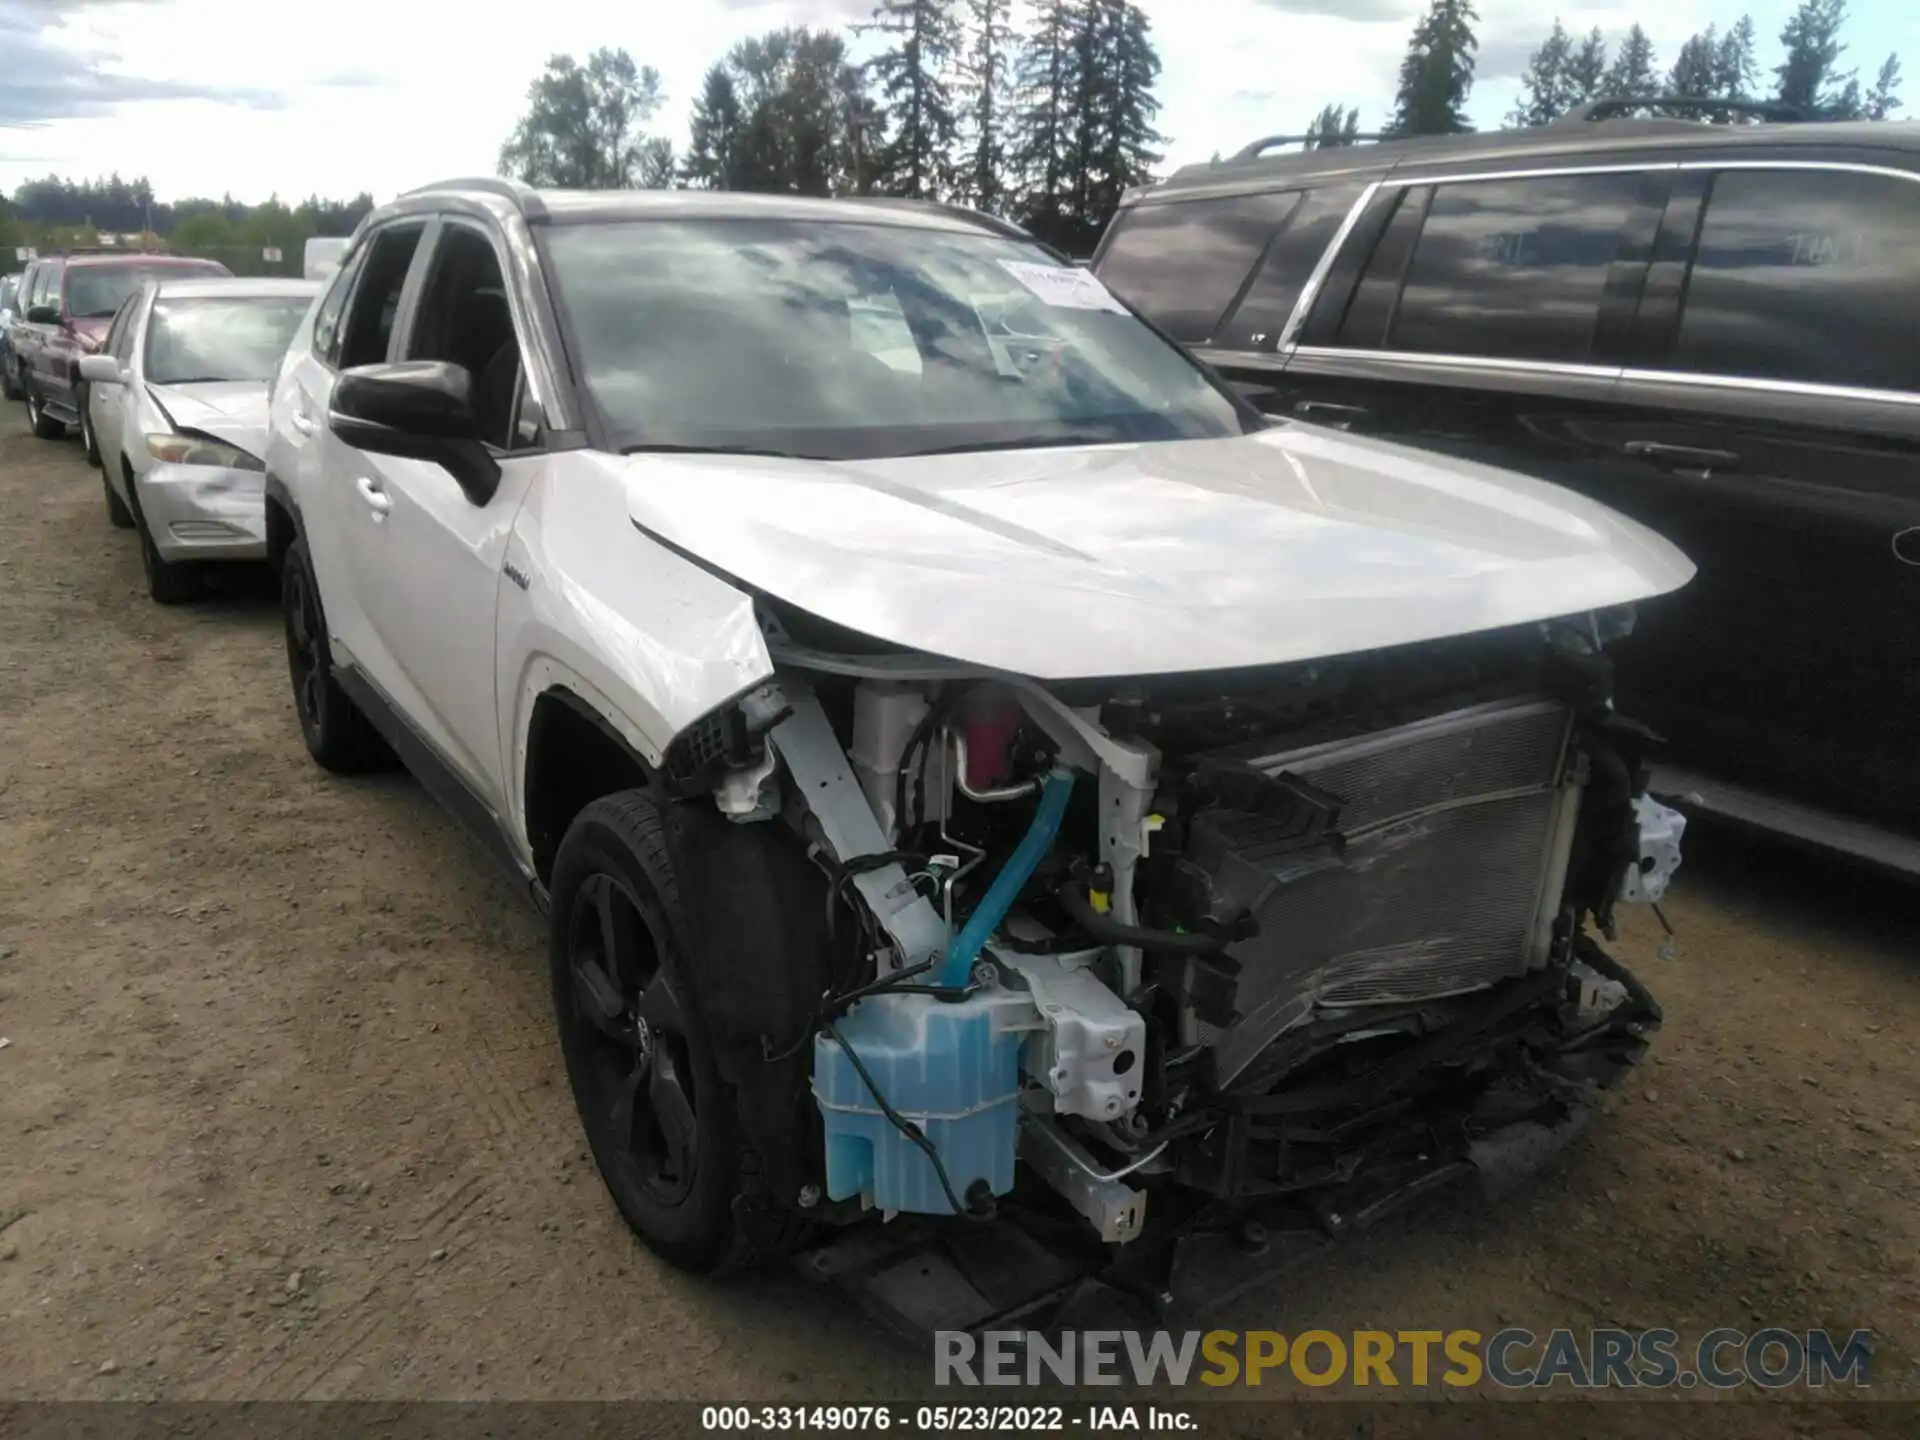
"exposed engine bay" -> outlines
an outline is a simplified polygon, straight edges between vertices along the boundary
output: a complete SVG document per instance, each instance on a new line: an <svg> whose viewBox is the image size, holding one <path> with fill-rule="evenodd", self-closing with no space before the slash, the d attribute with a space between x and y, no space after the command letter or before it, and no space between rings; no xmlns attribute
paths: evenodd
<svg viewBox="0 0 1920 1440"><path fill-rule="evenodd" d="M1678 818L1646 798L1642 753L1652 737L1613 710L1604 644L1632 621L1618 612L1254 672L1042 684L876 646L771 605L762 619L779 674L669 756L678 796L708 795L729 823L786 830L820 875L825 940L821 993L789 1033L758 1036L763 1054L804 1084L819 1126L799 1158L793 1205L824 1223L918 1216L994 1224L1019 1206L1027 1248L1009 1251L1062 1291L1058 1256L1071 1229L1130 1291L1165 1296L1182 1260L1152 1240L1227 1236L1245 1252L1248 1217L1276 1204L1331 1235L1374 1202L1516 1159L1522 1170L1579 1127L1597 1093L1635 1064L1661 1015L1644 988L1600 948L1621 899L1657 902L1678 859ZM974 1279L980 1317L1017 1311L1028 1300ZM821 1262L872 1275L889 1242L863 1240L862 1258Z"/></svg>

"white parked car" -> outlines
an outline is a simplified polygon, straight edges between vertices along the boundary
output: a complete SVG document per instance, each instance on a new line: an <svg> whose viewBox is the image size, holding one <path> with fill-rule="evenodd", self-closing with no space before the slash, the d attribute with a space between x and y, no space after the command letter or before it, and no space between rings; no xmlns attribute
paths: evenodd
<svg viewBox="0 0 1920 1440"><path fill-rule="evenodd" d="M1693 567L1663 539L1587 500L1515 474L1259 415L1077 269L1002 222L940 207L689 192L564 194L462 180L408 195L370 214L279 375L267 449L268 537L282 563L289 670L305 744L323 767L353 771L397 752L507 863L547 912L557 1025L587 1139L622 1214L664 1256L704 1272L781 1254L816 1236L818 1265L913 1325L1045 1324L1043 1303L1092 1275L1136 1296L1239 1283L1285 1252L1260 1229L1336 1233L1457 1176L1500 1179L1550 1154L1640 1055L1660 1010L1597 941L1623 892L1656 901L1678 856L1671 821L1644 798L1643 733L1612 710L1603 645L1629 628L1633 603L1684 584ZM1015 303L1047 364L1012 365L986 322Z"/></svg>
<svg viewBox="0 0 1920 1440"><path fill-rule="evenodd" d="M198 593L204 561L266 559L263 465L270 386L292 336L320 288L316 282L257 278L153 279L121 303L99 351L79 360L79 374L88 387L80 424L88 460L102 467L107 510L113 525L136 530L151 596L162 603L177 603Z"/></svg>

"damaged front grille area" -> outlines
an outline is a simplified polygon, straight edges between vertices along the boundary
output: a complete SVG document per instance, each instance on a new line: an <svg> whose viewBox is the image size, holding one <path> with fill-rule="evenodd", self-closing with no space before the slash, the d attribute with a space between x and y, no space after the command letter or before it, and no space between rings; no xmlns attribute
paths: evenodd
<svg viewBox="0 0 1920 1440"><path fill-rule="evenodd" d="M1210 1049L1214 1084L1226 1086L1287 1029L1330 1008L1414 1003L1485 987L1543 964L1548 957L1579 794L1568 765L1571 713L1558 701L1530 698L1473 706L1382 731L1293 750L1239 749L1232 761L1267 777L1304 781L1340 806L1332 832L1304 848L1292 834L1272 843L1269 817L1230 811L1196 817L1187 863L1200 868L1217 907L1252 914L1259 932L1218 957L1193 960L1186 971L1186 1042Z"/></svg>

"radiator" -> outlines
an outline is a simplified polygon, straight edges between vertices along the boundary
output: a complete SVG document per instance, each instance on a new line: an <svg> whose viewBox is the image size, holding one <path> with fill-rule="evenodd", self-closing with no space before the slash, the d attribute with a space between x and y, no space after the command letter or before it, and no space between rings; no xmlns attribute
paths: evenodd
<svg viewBox="0 0 1920 1440"><path fill-rule="evenodd" d="M1285 1030L1323 1009L1405 1003L1465 992L1520 974L1547 961L1579 795L1568 775L1569 711L1556 701L1521 700L1470 707L1384 731L1303 748L1243 756L1264 773L1295 775L1341 798L1338 859L1303 864L1298 845L1266 844L1259 815L1214 816L1207 839L1214 882L1256 916L1260 933L1229 951L1238 968L1229 1025L1192 1024L1191 1039L1213 1048L1216 1081L1230 1081Z"/></svg>

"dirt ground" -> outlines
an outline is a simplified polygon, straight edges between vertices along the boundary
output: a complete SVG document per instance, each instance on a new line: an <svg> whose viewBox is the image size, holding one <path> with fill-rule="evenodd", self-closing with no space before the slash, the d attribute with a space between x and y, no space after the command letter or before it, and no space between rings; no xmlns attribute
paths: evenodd
<svg viewBox="0 0 1920 1440"><path fill-rule="evenodd" d="M665 1268L629 1237L585 1161L550 1024L541 921L491 863L404 775L350 783L323 776L305 757L290 709L275 598L258 578L181 609L147 601L131 536L108 527L99 481L74 444L34 441L10 404L0 408L0 1037L0 1398L667 1398L849 1401L903 1395L924 1385L927 1364L794 1275L701 1283ZM1222 1324L1284 1331L1565 1325L1871 1327L1877 1393L1910 1393L1919 1340L1920 903L1915 892L1712 832L1696 834L1669 911L1682 936L1678 958L1656 958L1657 931L1637 914L1618 949L1668 1007L1653 1059L1561 1163L1517 1200L1389 1227L1227 1312Z"/></svg>

